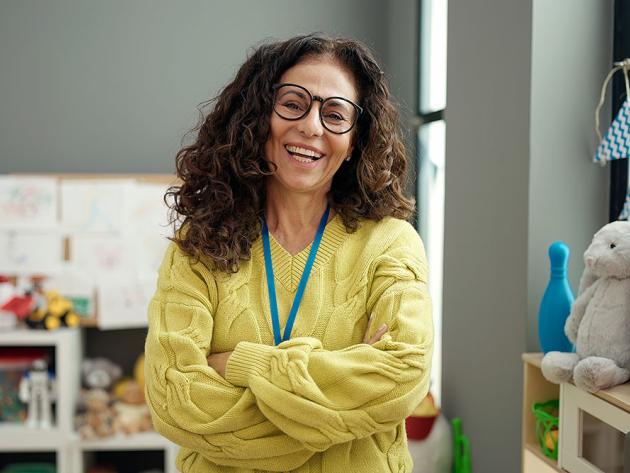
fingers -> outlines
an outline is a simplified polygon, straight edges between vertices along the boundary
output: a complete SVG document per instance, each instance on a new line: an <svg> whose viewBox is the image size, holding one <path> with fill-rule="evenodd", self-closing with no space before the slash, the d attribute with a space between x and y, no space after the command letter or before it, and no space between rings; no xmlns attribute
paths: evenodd
<svg viewBox="0 0 630 473"><path fill-rule="evenodd" d="M369 343L369 333L371 328L372 322L372 317L370 317L368 321L368 324L364 335L363 342L364 343Z"/></svg>
<svg viewBox="0 0 630 473"><path fill-rule="evenodd" d="M386 332L387 334L388 326L385 324L381 325L373 335L369 338L369 334L371 327L372 323L372 319L370 317L366 331L364 337L363 342L371 345L379 341Z"/></svg>
<svg viewBox="0 0 630 473"><path fill-rule="evenodd" d="M369 344L373 344L379 341L382 337L387 331L388 330L388 326L386 324L382 324L375 333L370 339Z"/></svg>

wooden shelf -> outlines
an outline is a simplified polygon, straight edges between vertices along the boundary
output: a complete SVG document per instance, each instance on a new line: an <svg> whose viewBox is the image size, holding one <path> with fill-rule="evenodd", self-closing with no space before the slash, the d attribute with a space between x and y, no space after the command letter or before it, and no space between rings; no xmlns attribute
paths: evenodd
<svg viewBox="0 0 630 473"><path fill-rule="evenodd" d="M627 412L630 412L630 382L617 386L592 394L622 409ZM526 365L530 365L539 369L540 369L543 353L526 353L522 355L522 359Z"/></svg>
<svg viewBox="0 0 630 473"><path fill-rule="evenodd" d="M523 353L522 356L522 360L526 363L534 366L538 368L542 367L541 366L541 362L543 357L543 353Z"/></svg>
<svg viewBox="0 0 630 473"><path fill-rule="evenodd" d="M553 460L547 457L542 453L539 444L531 444L527 443L529 444L525 444L525 449L529 450L530 452L543 461L548 465L555 470L559 472L563 472L565 470L560 469L556 460Z"/></svg>

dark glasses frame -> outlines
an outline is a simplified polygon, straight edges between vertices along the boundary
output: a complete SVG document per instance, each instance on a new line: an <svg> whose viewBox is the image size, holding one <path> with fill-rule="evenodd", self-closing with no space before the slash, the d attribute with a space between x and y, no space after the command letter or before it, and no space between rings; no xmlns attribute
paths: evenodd
<svg viewBox="0 0 630 473"><path fill-rule="evenodd" d="M318 112L319 118L322 125L325 129L332 133L341 135L350 132L354 127L358 121L359 117L363 112L363 108L349 99L338 96L333 96L325 98L311 94L309 90L302 86L292 83L279 83L272 86L272 90L274 91L273 104L274 112L281 118L285 120L292 121L300 120L309 114L314 101L319 101L321 105ZM293 118L288 118L284 116L276 110L276 96L278 89L284 86L290 86L298 88L304 91L311 99L308 107L301 116ZM357 114L351 126L347 130L340 132L332 130L327 126L322 116L322 110L325 102L334 99L341 100L351 104L357 112Z"/></svg>

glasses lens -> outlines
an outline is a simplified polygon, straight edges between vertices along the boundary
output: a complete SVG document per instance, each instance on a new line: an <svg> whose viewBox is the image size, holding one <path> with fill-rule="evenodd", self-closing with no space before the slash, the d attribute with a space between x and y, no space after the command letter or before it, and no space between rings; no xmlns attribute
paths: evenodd
<svg viewBox="0 0 630 473"><path fill-rule="evenodd" d="M343 133L351 129L355 122L358 114L356 109L352 103L344 99L332 97L333 98L326 99L322 105L321 112L322 121L329 130L336 133Z"/></svg>
<svg viewBox="0 0 630 473"><path fill-rule="evenodd" d="M285 85L277 88L274 106L274 110L283 118L292 120L301 118L309 109L311 102L311 98L307 92L301 88L289 85Z"/></svg>

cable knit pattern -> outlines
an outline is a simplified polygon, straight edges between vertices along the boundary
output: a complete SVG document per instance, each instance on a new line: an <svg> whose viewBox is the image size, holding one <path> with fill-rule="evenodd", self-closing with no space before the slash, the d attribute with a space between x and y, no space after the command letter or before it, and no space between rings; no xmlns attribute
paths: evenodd
<svg viewBox="0 0 630 473"><path fill-rule="evenodd" d="M337 215L327 225L295 323L291 339L274 347L261 238L253 244L251 260L242 263L237 274L212 273L203 259L195 264L173 244L169 248L159 272L157 291L149 307L149 330L146 342L146 395L156 430L182 447L178 459L178 468L185 473L256 473L269 471L303 473L411 473L412 463L407 449L404 421L427 393L433 340L431 308L427 287L427 266L422 242L411 224L390 217L378 222L364 220L356 233L348 234ZM271 242L281 329L285 324L311 245L292 257L272 236ZM224 379L206 364L208 354L232 350ZM361 343L370 316L373 320L372 332L385 322L390 331L373 346Z"/></svg>

